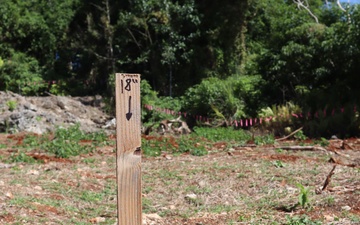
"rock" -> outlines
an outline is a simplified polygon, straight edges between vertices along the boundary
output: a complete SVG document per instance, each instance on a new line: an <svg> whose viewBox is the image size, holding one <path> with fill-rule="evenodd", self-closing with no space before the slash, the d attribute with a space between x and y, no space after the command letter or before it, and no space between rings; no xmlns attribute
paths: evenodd
<svg viewBox="0 0 360 225"><path fill-rule="evenodd" d="M106 218L102 217L97 217L90 219L89 222L94 224L103 223L106 221Z"/></svg>
<svg viewBox="0 0 360 225"><path fill-rule="evenodd" d="M198 185L200 186L198 187L204 188L206 186L206 182L204 180L200 180L202 181L199 181Z"/></svg>
<svg viewBox="0 0 360 225"><path fill-rule="evenodd" d="M191 202L197 199L197 195L192 193L191 194L187 194L185 197L186 200Z"/></svg>
<svg viewBox="0 0 360 225"><path fill-rule="evenodd" d="M162 218L157 214L156 213L152 214L143 214L142 223L142 224L147 225L158 225L163 224L162 222Z"/></svg>
<svg viewBox="0 0 360 225"><path fill-rule="evenodd" d="M27 172L27 175L39 175L39 171L35 170L31 170Z"/></svg>
<svg viewBox="0 0 360 225"><path fill-rule="evenodd" d="M111 118L99 108L93 106L103 106L101 96L91 97L73 97L57 96L33 97L26 97L10 92L0 92L0 132L11 132L13 133L22 131L40 134L56 131L57 127L62 127L66 128L75 124L80 123L80 129L86 132L104 131L108 133L113 133L114 127L113 125L108 127L104 124ZM10 110L8 106L9 101L16 105ZM86 101L90 102L88 105Z"/></svg>
<svg viewBox="0 0 360 225"><path fill-rule="evenodd" d="M27 101L24 105L24 109L26 110L30 110L36 112L37 110L37 108L32 104L28 102Z"/></svg>
<svg viewBox="0 0 360 225"><path fill-rule="evenodd" d="M144 216L148 219L153 220L157 220L162 218L157 214L155 213L151 214L147 214Z"/></svg>
<svg viewBox="0 0 360 225"><path fill-rule="evenodd" d="M333 222L334 220L334 216L330 215L324 215L324 220L325 218L326 222Z"/></svg>
<svg viewBox="0 0 360 225"><path fill-rule="evenodd" d="M10 192L6 192L5 194L5 198L6 197L9 199L13 199L14 197L12 193Z"/></svg>

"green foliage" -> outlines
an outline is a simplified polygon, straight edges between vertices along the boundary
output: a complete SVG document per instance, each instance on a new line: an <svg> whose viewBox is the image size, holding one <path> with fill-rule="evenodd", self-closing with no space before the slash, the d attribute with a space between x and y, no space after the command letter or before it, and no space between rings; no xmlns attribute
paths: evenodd
<svg viewBox="0 0 360 225"><path fill-rule="evenodd" d="M330 143L326 138L322 137L321 136L320 140L316 140L314 143L314 144L318 144L323 147L327 147Z"/></svg>
<svg viewBox="0 0 360 225"><path fill-rule="evenodd" d="M195 115L200 115L212 117L216 117L220 119L231 119L229 118L238 119L247 115L246 111L251 112L252 110L246 109L245 102L248 101L250 107L252 103L249 99L254 100L258 93L255 89L255 85L260 81L254 77L242 76L233 76L224 80L214 77L203 80L200 84L194 86L188 89L182 99L184 110Z"/></svg>
<svg viewBox="0 0 360 225"><path fill-rule="evenodd" d="M269 121L265 121L262 126L266 129L270 131L275 135L280 136L285 134L289 132L287 128L291 127L290 128L290 132L293 128L298 128L300 125L300 120L292 115L301 113L301 108L297 105L291 102L288 102L284 105L273 105L272 108L269 107L261 109L261 110L258 115L261 118L273 118Z"/></svg>
<svg viewBox="0 0 360 225"><path fill-rule="evenodd" d="M19 162L32 163L36 162L34 158L25 154L24 152L20 152L17 154L11 154L10 158L9 159L10 162L14 163Z"/></svg>
<svg viewBox="0 0 360 225"><path fill-rule="evenodd" d="M309 120L304 123L304 132L307 136L316 137L323 137L330 138L333 134L341 138L356 136L360 130L360 120L359 113L354 111L354 104L346 104L343 108L343 113L339 106L336 111L332 116L332 110L326 110L328 115L324 115L324 110L312 112L312 116ZM330 109L333 107L329 107Z"/></svg>
<svg viewBox="0 0 360 225"><path fill-rule="evenodd" d="M175 114L169 113L163 110L167 109L177 113L181 111L181 102L178 98L168 97L158 97L157 99L152 106L153 106L153 110L149 111L148 110L148 109L144 110L144 119L143 117L144 122L149 122L151 123L165 119L171 119L175 117L178 117L178 114Z"/></svg>
<svg viewBox="0 0 360 225"><path fill-rule="evenodd" d="M95 147L105 143L107 138L106 134L102 132L90 133L87 134L80 130L79 123L66 129L64 128L57 128L54 134L54 139L50 140L46 137L39 137L31 135L26 137L23 141L24 146L29 147L36 147L41 148L51 153L55 154L56 157L63 158L69 158L70 156L74 156L91 152L95 149ZM91 142L90 144L86 142Z"/></svg>
<svg viewBox="0 0 360 225"><path fill-rule="evenodd" d="M178 152L181 153L189 152L191 155L198 156L203 156L208 154L208 152L205 145L206 145L206 143L200 139L200 137L196 135L192 135L188 136L182 137L179 139L179 147Z"/></svg>
<svg viewBox="0 0 360 225"><path fill-rule="evenodd" d="M164 152L171 152L176 151L176 144L175 146L173 145L174 141L172 138L160 137L158 138L144 139L143 137L142 142L142 146L143 154L147 156L152 156L152 157L161 155L163 151Z"/></svg>
<svg viewBox="0 0 360 225"><path fill-rule="evenodd" d="M0 90L7 90L20 93L24 95L32 95L37 94L42 91L46 87L42 79L53 71L53 67L55 63L55 52L64 47L65 35L74 12L73 6L77 4L78 0L74 1L67 0L59 2L53 2L39 1L37 2L4 0L0 6L0 42L0 52L2 64L0 67Z"/></svg>
<svg viewBox="0 0 360 225"><path fill-rule="evenodd" d="M142 138L142 147L144 155L149 156L158 156L164 153L178 154L189 153L195 156L202 156L207 154L208 152L206 148L206 143L197 136L191 135L185 135L178 138L172 137L164 137Z"/></svg>
<svg viewBox="0 0 360 225"><path fill-rule="evenodd" d="M89 140L94 142L94 144L105 141L106 137L104 133L98 133L86 134L80 130L79 124L76 125L72 126L67 129L62 128L58 128L55 132L55 136L53 140L44 146L46 149L48 151L55 154L57 157L64 158L68 158L68 157L86 153L94 151L94 147L84 144L79 143L84 140Z"/></svg>
<svg viewBox="0 0 360 225"><path fill-rule="evenodd" d="M231 128L225 128L221 127L217 128L195 127L194 127L194 131L197 136L202 137L210 141L216 142L221 141L234 141L240 144L245 142L251 139L251 135L248 133L242 130L235 130Z"/></svg>
<svg viewBox="0 0 360 225"><path fill-rule="evenodd" d="M294 134L294 137L295 139L303 141L307 139L307 137L301 129L299 132L298 130L298 132Z"/></svg>
<svg viewBox="0 0 360 225"><path fill-rule="evenodd" d="M203 156L208 154L208 152L205 147L202 146L202 148L195 148L190 150L190 154L196 156Z"/></svg>
<svg viewBox="0 0 360 225"><path fill-rule="evenodd" d="M7 105L9 110L12 111L14 111L15 110L17 106L17 102L14 100L10 100L6 102L6 106Z"/></svg>
<svg viewBox="0 0 360 225"><path fill-rule="evenodd" d="M298 197L298 204L303 208L307 207L309 204L309 189L304 187L303 185L299 184L297 184L298 187L300 191L300 193Z"/></svg>
<svg viewBox="0 0 360 225"><path fill-rule="evenodd" d="M319 221L313 221L306 216L300 216L302 217L297 216L289 217L291 216L286 216L287 221L286 221L285 225L319 225L323 224Z"/></svg>
<svg viewBox="0 0 360 225"><path fill-rule="evenodd" d="M266 135L256 136L254 139L255 144L258 145L262 145L273 144L275 143L275 139L273 135L272 134L268 134Z"/></svg>
<svg viewBox="0 0 360 225"><path fill-rule="evenodd" d="M278 168L282 168L286 166L285 165L281 160L277 160L273 163L274 165L274 166Z"/></svg>
<svg viewBox="0 0 360 225"><path fill-rule="evenodd" d="M182 92L184 89L184 85L188 86L191 81L192 75L188 72L191 68L196 46L196 40L200 34L198 28L200 24L200 15L193 0L178 2L167 1L137 1L127 6L120 4L113 7L117 20L115 25L116 29L115 34L119 34L113 37L115 48L121 50L121 54L118 54L117 63L124 71L142 71L142 74L163 94L168 93L170 96L170 88L177 92ZM171 76L172 83L168 80L167 76Z"/></svg>
<svg viewBox="0 0 360 225"><path fill-rule="evenodd" d="M64 96L66 93L64 87L61 86L63 85L56 84L52 84L50 89L49 92L54 95L60 96Z"/></svg>
<svg viewBox="0 0 360 225"><path fill-rule="evenodd" d="M19 52L10 51L9 56L11 59L5 61L4 65L0 69L0 90L7 90L20 93L24 95L28 95L37 93L44 86L42 83L42 79L40 75L41 74L41 70L36 59L27 55L23 53ZM0 50L1 52L1 45Z"/></svg>
<svg viewBox="0 0 360 225"><path fill-rule="evenodd" d="M136 1L124 4L116 1L86 1L82 0L42 1L3 0L0 6L0 90L8 90L26 95L41 95L46 91L58 95L73 95L100 94L109 98L108 111L113 113L114 97L112 75L119 71L138 71L148 82L140 87L145 90L142 96L143 103L174 110L181 110L194 114L224 120L231 120L255 116L258 111L268 105L284 105L290 101L313 112L325 106L337 106L358 103L360 92L358 87L360 58L359 42L360 32L358 28L360 15L357 4L348 5L345 12L330 1L331 6L325 7L322 0L309 1L309 8L319 20L302 8L298 8L294 2L274 0L230 1L217 1L197 2L193 0L180 1ZM310 124L305 133L320 136L327 136L331 133L349 133L353 136L359 133L359 122L353 118L343 118L335 122L323 121ZM167 116L144 110L142 117L145 122L153 121ZM65 82L48 86L43 81L60 80ZM283 135L280 125L285 125L283 120L278 127L270 128ZM162 96L171 95L172 99L156 97L157 93ZM337 124L347 124L338 129ZM180 103L176 100L182 95ZM296 124L290 124L290 129Z"/></svg>

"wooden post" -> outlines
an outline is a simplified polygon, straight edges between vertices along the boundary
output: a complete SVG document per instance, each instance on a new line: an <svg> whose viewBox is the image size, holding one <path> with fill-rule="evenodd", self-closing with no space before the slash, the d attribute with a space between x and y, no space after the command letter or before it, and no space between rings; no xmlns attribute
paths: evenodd
<svg viewBox="0 0 360 225"><path fill-rule="evenodd" d="M117 136L116 141L117 152L116 156L117 172L117 184L118 188L117 193L117 203L118 225L142 225L142 212L141 189L141 118L140 95L140 74L117 74L116 76L116 84L115 88L116 94L116 132Z"/></svg>

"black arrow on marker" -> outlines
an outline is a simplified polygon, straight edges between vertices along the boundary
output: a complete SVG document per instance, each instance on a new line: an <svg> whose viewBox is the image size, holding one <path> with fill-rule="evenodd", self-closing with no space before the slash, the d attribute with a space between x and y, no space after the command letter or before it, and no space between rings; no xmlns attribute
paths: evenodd
<svg viewBox="0 0 360 225"><path fill-rule="evenodd" d="M130 120L132 116L131 109L131 96L129 96L129 104L128 113L126 113L126 119L129 121Z"/></svg>

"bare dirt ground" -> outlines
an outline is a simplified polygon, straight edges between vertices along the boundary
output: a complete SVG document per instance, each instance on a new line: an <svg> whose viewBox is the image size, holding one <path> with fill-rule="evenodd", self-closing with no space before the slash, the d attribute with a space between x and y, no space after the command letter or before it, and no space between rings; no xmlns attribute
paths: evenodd
<svg viewBox="0 0 360 225"><path fill-rule="evenodd" d="M170 225L175 224L202 225L253 224L290 224L289 220L299 221L302 215L321 224L360 224L360 166L338 160L335 156L345 157L354 163L360 156L360 139L348 139L345 144L342 140L332 140L324 152L321 148L310 150L284 150L275 146L240 146L236 143L213 143L208 155L199 157L186 154L176 155L163 154L159 157L142 157L142 181L144 224ZM66 159L55 158L39 149L23 149L19 147L26 133L0 134L0 224L116 224L116 166L114 137L109 138L109 142L92 153ZM11 163L6 160L22 151L35 159L35 163ZM308 190L304 207L297 205L300 192L299 184ZM334 173L325 189L320 191L324 186L324 182L335 165ZM290 141L281 141L278 146L292 146L300 144Z"/></svg>

